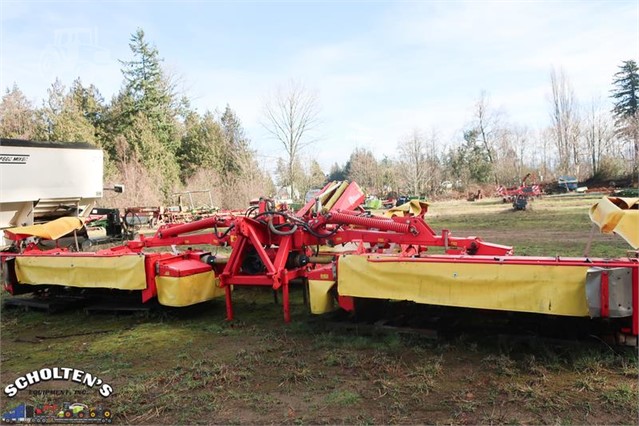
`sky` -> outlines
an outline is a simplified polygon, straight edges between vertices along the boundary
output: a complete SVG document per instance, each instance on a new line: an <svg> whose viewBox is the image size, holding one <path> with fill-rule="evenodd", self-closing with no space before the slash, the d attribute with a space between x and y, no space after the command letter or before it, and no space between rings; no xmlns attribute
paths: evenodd
<svg viewBox="0 0 639 426"><path fill-rule="evenodd" d="M129 38L140 27L164 59L165 69L179 80L179 91L189 97L199 112L222 110L228 104L238 114L263 166L272 170L276 157L285 155L282 147L263 129L263 105L276 88L296 79L318 97L321 124L312 137L318 141L304 152L305 157L317 159L326 172L335 161L343 164L356 147L369 147L377 157L397 157L397 143L415 130L437 134L444 145L459 142L482 90L488 95L491 107L503 113L504 120L536 130L549 124L550 70L562 68L584 106L596 98L608 109L612 78L623 60L639 60L639 1L298 1L0 1L0 85L3 91L15 83L36 106L41 104L56 76L68 87L77 76L86 84L93 83L108 101L122 86L121 60L130 60Z"/></svg>

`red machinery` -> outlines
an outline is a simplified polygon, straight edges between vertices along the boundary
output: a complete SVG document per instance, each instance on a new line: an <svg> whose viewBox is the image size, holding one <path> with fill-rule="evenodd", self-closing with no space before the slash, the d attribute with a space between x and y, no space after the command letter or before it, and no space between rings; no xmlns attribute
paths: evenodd
<svg viewBox="0 0 639 426"><path fill-rule="evenodd" d="M526 185L526 181L530 178L531 174L532 173L528 173L522 180L521 186L507 188L501 185L497 188L496 192L498 196L502 197L504 203L509 202L513 202L518 197L540 197L542 194L542 189L540 185L534 183L531 185Z"/></svg>
<svg viewBox="0 0 639 426"><path fill-rule="evenodd" d="M309 286L312 310L317 313L329 310L334 299L343 310L352 311L357 297L414 301L418 303L568 316L612 318L621 333L634 336L638 335L638 306L639 258L609 259L512 256L512 248L485 242L476 237L454 237L447 229L438 234L424 221L427 204L420 204L421 209L401 216L384 217L372 216L357 209L365 197L356 183L336 182L327 185L318 197L295 214L276 210L272 202L264 199L244 216L235 216L224 233L220 229L220 220L216 216L185 224L171 224L160 227L153 237L129 241L121 246L92 253L71 253L62 249L41 251L29 246L23 253L0 253L3 264L7 269L5 286L14 293L33 289L32 285L48 284L84 287L100 287L140 291L143 303L155 297L164 305L183 306L200 302L222 294L226 297L227 319L233 319L232 288L239 286L266 286L282 292L284 319L290 322L289 287L295 281ZM181 253L149 253L146 248L165 246L192 246L201 245L228 246L233 250L227 258L207 251L189 248ZM441 247L443 254L429 254L430 247Z"/></svg>

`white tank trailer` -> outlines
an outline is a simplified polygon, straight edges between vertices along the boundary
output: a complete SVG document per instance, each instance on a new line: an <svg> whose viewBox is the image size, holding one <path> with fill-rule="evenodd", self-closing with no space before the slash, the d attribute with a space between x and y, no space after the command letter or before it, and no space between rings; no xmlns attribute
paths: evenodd
<svg viewBox="0 0 639 426"><path fill-rule="evenodd" d="M0 139L0 228L29 225L50 220L64 216L88 215L94 203L103 196L103 153L101 149L88 143L42 142L8 139Z"/></svg>

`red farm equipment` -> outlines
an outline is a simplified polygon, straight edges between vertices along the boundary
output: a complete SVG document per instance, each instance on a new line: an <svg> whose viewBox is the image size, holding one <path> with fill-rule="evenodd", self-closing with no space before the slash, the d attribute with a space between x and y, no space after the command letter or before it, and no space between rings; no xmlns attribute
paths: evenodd
<svg viewBox="0 0 639 426"><path fill-rule="evenodd" d="M511 187L507 188L501 185L497 188L496 192L497 196L502 197L503 203L513 203L513 207L517 210L524 210L527 203L528 199L532 199L535 197L541 197L543 192L541 186L535 183L528 185L526 184L527 180L531 177L531 173L528 173L522 180L521 184L516 187Z"/></svg>
<svg viewBox="0 0 639 426"><path fill-rule="evenodd" d="M156 298L164 306L188 306L220 296L226 297L226 319L233 319L233 289L244 286L263 286L282 293L283 319L290 322L289 287L296 282L307 286L312 313L324 313L336 307L353 312L356 299L406 300L419 304L562 316L609 319L617 332L635 342L638 331L638 303L639 261L637 255L616 259L515 256L511 247L488 243L477 237L457 237L447 230L436 233L423 219L429 204L418 203L389 217L375 216L359 208L365 196L356 183L331 182L319 194L296 213L276 209L272 200L262 199L244 215L216 215L190 223L162 225L152 237L140 236L119 246L94 252L73 252L59 248L43 251L29 244L21 253L1 253L6 288L15 294L47 286L120 289L139 293L142 303ZM215 255L209 251L193 248L200 245L227 246L232 249L228 256ZM189 247L181 252L153 252L146 249L173 246ZM431 247L439 247L442 254L430 254ZM20 233L14 229L14 238L19 238Z"/></svg>

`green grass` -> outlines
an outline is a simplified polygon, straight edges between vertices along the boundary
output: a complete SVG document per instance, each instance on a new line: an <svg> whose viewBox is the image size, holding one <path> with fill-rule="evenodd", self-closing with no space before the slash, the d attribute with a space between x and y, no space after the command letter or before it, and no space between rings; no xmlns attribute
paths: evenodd
<svg viewBox="0 0 639 426"><path fill-rule="evenodd" d="M2 336L3 384L17 373L60 362L95 373L113 383L116 392L108 401L120 421L128 423L257 423L265 421L279 423L338 423L347 419L356 423L466 422L479 423L484 419L500 419L504 422L554 423L557 418L575 423L589 423L605 407L611 407L618 417L599 417L599 423L608 418L621 423L630 421L631 401L636 395L635 377L631 377L637 358L632 352L619 354L597 345L568 350L540 342L534 348L500 344L480 339L463 339L415 344L413 340L386 336L355 336L344 330L325 331L326 326L309 319L298 297L294 297L294 319L304 323L305 327L289 327L282 324L279 310L271 304L270 294L253 293L237 294L237 312L243 311L243 319L235 325L219 320L224 308L214 302L205 310L191 316L176 318L154 315L145 318L100 316L94 318L74 313L50 316L38 313L2 312L2 325L14 324ZM107 333L72 337L45 343L15 342L17 336L27 337L26 332L42 334L35 325L47 321L50 334L59 334L57 323L67 332L72 319L78 323L73 330L86 330L99 324L113 328ZM96 394L87 396L97 402Z"/></svg>
<svg viewBox="0 0 639 426"><path fill-rule="evenodd" d="M514 211L509 204L503 204L499 201L486 200L475 203L463 201L452 201L436 202L431 205L425 219L438 234L443 229L449 229L454 237L477 236L486 241L513 246L517 255L546 256L583 256L590 237L592 225L588 215L588 209L602 197L586 195L573 198L547 197L530 202L531 208L525 211ZM597 257L625 257L627 251L631 248L622 238L615 235L600 234L597 229L592 236L590 256Z"/></svg>
<svg viewBox="0 0 639 426"><path fill-rule="evenodd" d="M602 394L603 401L607 404L616 409L620 409L627 410L635 415L638 413L637 401L639 401L639 393L635 384L635 386L625 383L620 383L605 391Z"/></svg>
<svg viewBox="0 0 639 426"><path fill-rule="evenodd" d="M326 398L326 403L330 405L347 406L352 406L358 403L362 399L360 395L356 393L349 390L338 390L330 393Z"/></svg>

